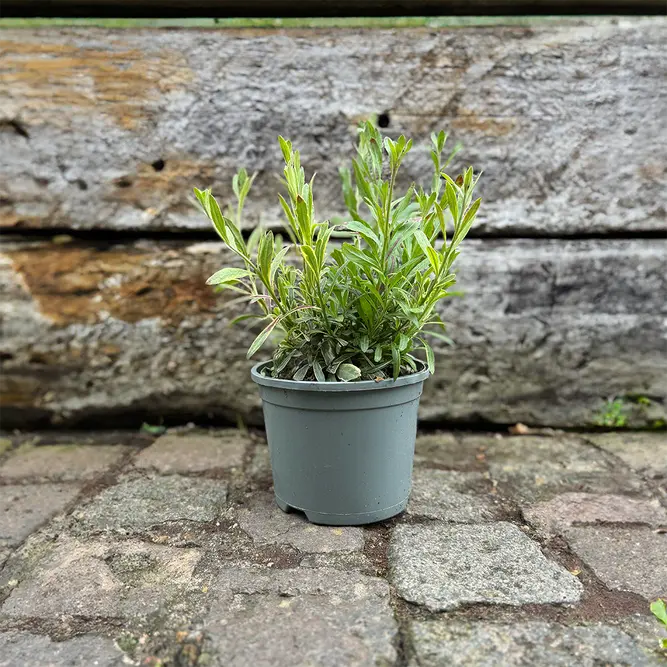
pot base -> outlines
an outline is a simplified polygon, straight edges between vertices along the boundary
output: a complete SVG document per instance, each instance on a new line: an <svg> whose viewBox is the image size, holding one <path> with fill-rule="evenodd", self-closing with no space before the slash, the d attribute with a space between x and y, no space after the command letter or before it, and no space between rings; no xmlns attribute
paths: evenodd
<svg viewBox="0 0 667 667"><path fill-rule="evenodd" d="M283 512L288 513L295 511L303 512L310 523L321 525L338 526L345 526L364 525L374 523L388 519L404 511L408 503L408 497L399 503L389 507L374 511L348 514L334 514L317 512L291 505L281 499L276 495L275 497L276 503Z"/></svg>

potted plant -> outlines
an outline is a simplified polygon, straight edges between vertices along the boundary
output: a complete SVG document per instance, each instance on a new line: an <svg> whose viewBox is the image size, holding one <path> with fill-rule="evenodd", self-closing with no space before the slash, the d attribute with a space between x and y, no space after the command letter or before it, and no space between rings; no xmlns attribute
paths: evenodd
<svg viewBox="0 0 667 667"><path fill-rule="evenodd" d="M456 281L452 266L477 213L481 199L472 200L477 179L471 167L454 180L443 171L451 159L441 161L447 135L443 132L431 135L434 172L428 190L412 185L399 195L396 182L399 169L413 142L401 136L395 141L383 137L371 121L360 125L357 153L350 170L340 169L343 194L350 220L345 222L316 221L313 199L313 179L306 181L299 154L290 142L280 137L287 197L278 196L286 217L287 241L265 229L255 229L246 242L240 230L242 209L253 180L243 169L232 180L238 203L235 215L223 215L210 190L194 192L224 243L240 260L237 266L226 266L209 278L207 283L242 294L234 302L246 302L259 310L242 315L234 321L259 318L268 322L249 347L248 358L254 355L274 332L281 334L271 360L257 364L251 372L262 399L277 504L285 511L302 510L311 522L333 525L367 524L394 516L406 507L410 491L418 406L424 380L434 371L434 354L425 336L439 336L449 342L435 308Z"/></svg>

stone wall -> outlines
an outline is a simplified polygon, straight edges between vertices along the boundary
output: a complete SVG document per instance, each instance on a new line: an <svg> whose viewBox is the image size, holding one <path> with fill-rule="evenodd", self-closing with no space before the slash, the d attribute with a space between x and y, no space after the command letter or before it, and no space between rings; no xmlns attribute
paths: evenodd
<svg viewBox="0 0 667 667"><path fill-rule="evenodd" d="M423 147L431 131L443 128L465 145L454 167L470 163L482 171L483 213L459 263L463 297L442 305L457 347L438 350L437 375L427 385L421 417L434 421L589 425L609 397L625 396L630 424L650 424L665 418L667 389L667 239L665 143L667 139L667 20L588 20L576 26L537 22L531 27L364 30L132 30L68 29L0 30L0 222L4 235L0 264L2 335L0 346L3 425L113 423L122 415L262 419L243 353L254 333L226 327L231 312L203 283L208 274L229 260L188 198L193 185L212 188L223 201L231 198L230 177L239 164L258 172L246 223L280 226L275 189L281 161L276 134L288 135L300 148L308 172L316 171L316 204L322 217L340 212L337 166L350 160L357 122L381 113L389 134L406 133L417 141L405 175L418 181L429 163Z"/></svg>

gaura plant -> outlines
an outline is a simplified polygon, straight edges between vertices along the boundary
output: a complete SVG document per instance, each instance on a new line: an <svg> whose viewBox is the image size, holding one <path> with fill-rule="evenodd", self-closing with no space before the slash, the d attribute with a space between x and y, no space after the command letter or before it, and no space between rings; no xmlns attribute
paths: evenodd
<svg viewBox="0 0 667 667"><path fill-rule="evenodd" d="M456 277L452 267L459 254L459 247L474 221L482 199L472 200L478 178L471 166L455 179L444 172L456 149L444 163L445 132L431 135L434 171L428 191L413 184L399 196L395 188L400 167L412 146L412 140L383 138L371 121L360 125L357 155L352 161L352 170L340 168L342 191L350 220L341 224L316 220L313 196L313 179L306 181L299 153L288 140L278 137L285 163L284 177L288 198L278 195L287 221L289 244L269 230L255 229L246 243L241 232L242 209L254 178L241 169L232 181L238 205L235 213L224 215L210 190L195 190L196 197L226 246L242 260L243 267L224 267L209 278L208 284L241 293L239 300L258 305L260 312L241 315L234 322L258 317L268 322L248 349L248 358L254 355L274 331L282 334L273 356L271 375L276 378L324 382L394 378L417 371L421 363L415 353L421 351L431 372L434 368L434 353L425 336L435 336L451 342L443 333L444 324L436 310L437 303L451 294ZM337 242L339 236L347 236L348 242Z"/></svg>

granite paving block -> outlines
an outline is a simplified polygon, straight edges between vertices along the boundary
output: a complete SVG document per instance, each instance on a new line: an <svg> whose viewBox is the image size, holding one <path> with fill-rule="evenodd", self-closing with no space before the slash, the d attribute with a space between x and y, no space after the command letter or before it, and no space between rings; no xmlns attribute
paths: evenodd
<svg viewBox="0 0 667 667"><path fill-rule="evenodd" d="M141 452L134 462L137 468L153 469L163 474L200 472L214 470L239 468L242 464L245 451L249 441L238 429L225 429L204 434L198 433L169 433L160 437L149 447Z"/></svg>
<svg viewBox="0 0 667 667"><path fill-rule="evenodd" d="M657 658L646 655L630 636L618 629L600 624L568 627L560 624L536 621L511 624L495 624L486 622L466 623L443 620L412 622L410 630L415 653L409 667L530 667L601 667L606 666L649 667L658 666Z"/></svg>
<svg viewBox="0 0 667 667"><path fill-rule="evenodd" d="M61 538L59 542L42 557L25 579L18 582L1 608L0 612L11 617L57 618L62 615L76 615L90 617L128 617L158 612L161 606L177 594L197 586L192 579L193 571L201 556L198 549L169 547L130 540L117 542Z"/></svg>
<svg viewBox="0 0 667 667"><path fill-rule="evenodd" d="M485 603L512 605L560 603L572 603L578 601L583 590L580 581L561 566L545 557L537 544L514 525L506 522L470 525L399 525L394 530L389 552L391 578L399 595L408 601L423 605L433 611L453 609L469 603Z"/></svg>
<svg viewBox="0 0 667 667"><path fill-rule="evenodd" d="M291 545L300 551L308 553L321 553L343 551L358 551L364 548L363 530L358 527L329 527L310 524L301 513L285 513L277 507L272 494L258 493L251 498L246 506L237 511L238 522L243 530L250 535L257 544L277 543Z"/></svg>
<svg viewBox="0 0 667 667"><path fill-rule="evenodd" d="M22 541L42 524L63 510L79 493L80 487L72 484L31 484L29 485L12 485L0 486L0 547L17 545Z"/></svg>
<svg viewBox="0 0 667 667"><path fill-rule="evenodd" d="M598 527L572 527L564 533L571 547L593 570L598 577L610 588L634 592L650 600L660 597L667 598L667 534L654 531L647 527L623 527L602 526Z"/></svg>
<svg viewBox="0 0 667 667"><path fill-rule="evenodd" d="M226 501L227 485L225 481L169 475L171 476L130 479L123 480L118 484L104 490L87 505L76 510L74 514L81 527L94 530L138 531L163 523L184 520L198 522L209 522L218 517Z"/></svg>
<svg viewBox="0 0 667 667"><path fill-rule="evenodd" d="M389 587L384 580L351 572L342 577L340 571L327 569L274 570L263 568L232 568L222 570L214 588L213 601L206 622L206 628L216 652L217 665L228 667L245 667L252 665L278 667L304 667L314 665L321 667L357 667L393 665L396 659L395 642L397 627L390 604Z"/></svg>

